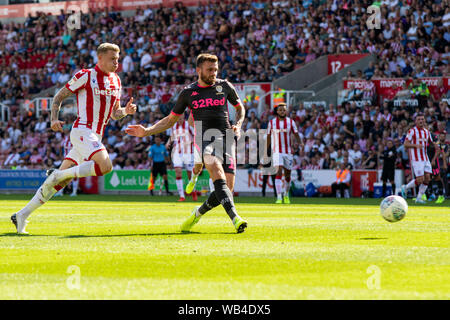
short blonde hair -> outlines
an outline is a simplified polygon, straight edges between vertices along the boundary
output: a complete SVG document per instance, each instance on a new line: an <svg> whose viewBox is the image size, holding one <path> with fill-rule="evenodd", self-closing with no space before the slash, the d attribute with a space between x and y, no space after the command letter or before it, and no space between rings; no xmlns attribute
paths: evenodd
<svg viewBox="0 0 450 320"><path fill-rule="evenodd" d="M111 50L116 52L120 52L120 48L116 44L108 43L103 43L99 45L97 49L97 55L104 54Z"/></svg>

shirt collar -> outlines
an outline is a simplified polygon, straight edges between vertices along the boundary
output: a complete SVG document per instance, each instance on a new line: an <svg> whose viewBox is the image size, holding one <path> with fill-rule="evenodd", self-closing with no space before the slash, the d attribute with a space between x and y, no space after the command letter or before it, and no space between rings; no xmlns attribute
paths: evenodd
<svg viewBox="0 0 450 320"><path fill-rule="evenodd" d="M104 76L109 77L110 75L110 73L106 73L101 70L98 65L99 64L96 64L95 69L97 72L98 73L102 76Z"/></svg>

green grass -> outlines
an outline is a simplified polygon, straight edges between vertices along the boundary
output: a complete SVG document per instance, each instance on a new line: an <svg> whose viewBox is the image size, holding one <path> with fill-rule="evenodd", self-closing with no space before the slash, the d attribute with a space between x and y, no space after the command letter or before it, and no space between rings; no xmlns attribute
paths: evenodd
<svg viewBox="0 0 450 320"><path fill-rule="evenodd" d="M25 205L31 195L0 195L0 299L450 299L450 209L447 201L440 205L429 204L421 206L410 203L409 211L405 219L397 223L388 223L380 217L378 207L380 199L308 199L292 198L292 205L275 205L272 198L235 198L238 213L250 222L246 233L236 234L230 220L220 206L202 218L190 234L179 233L179 227L194 206L193 202L177 203L175 197L119 196L80 196L74 199L67 196L52 200L32 215L27 229L31 236L17 236L9 219L10 215ZM79 290L70 286L76 278L69 266L76 266L80 272Z"/></svg>

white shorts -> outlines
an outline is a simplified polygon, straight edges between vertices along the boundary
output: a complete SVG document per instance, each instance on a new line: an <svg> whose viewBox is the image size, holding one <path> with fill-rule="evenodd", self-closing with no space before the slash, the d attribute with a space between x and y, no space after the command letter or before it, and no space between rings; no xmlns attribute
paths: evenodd
<svg viewBox="0 0 450 320"><path fill-rule="evenodd" d="M432 167L430 162L428 161L412 161L411 166L412 166L415 177L425 176L424 175L424 173L428 173L432 174Z"/></svg>
<svg viewBox="0 0 450 320"><path fill-rule="evenodd" d="M275 167L281 166L288 170L292 170L293 164L293 156L292 154L280 153L273 153L272 158L272 165Z"/></svg>
<svg viewBox="0 0 450 320"><path fill-rule="evenodd" d="M184 168L189 171L193 171L192 170L194 166L194 155L192 154L182 154L175 152L173 154L172 152L172 157L173 167L179 167Z"/></svg>
<svg viewBox="0 0 450 320"><path fill-rule="evenodd" d="M101 143L102 136L86 128L72 128L70 135L70 140L73 146L72 148L64 159L72 160L77 165L79 165L85 161L91 160L92 156L96 153L102 150L106 150L105 146Z"/></svg>

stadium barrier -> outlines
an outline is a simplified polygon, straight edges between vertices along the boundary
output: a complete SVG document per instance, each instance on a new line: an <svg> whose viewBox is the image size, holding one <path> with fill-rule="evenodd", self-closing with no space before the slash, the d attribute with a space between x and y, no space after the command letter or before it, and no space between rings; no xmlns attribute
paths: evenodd
<svg viewBox="0 0 450 320"><path fill-rule="evenodd" d="M148 194L151 188L157 195L160 190L165 192L164 183L162 177L160 176L153 180L153 190L151 186L150 181L151 170L114 170L103 177L102 176L103 183L100 181L100 192L104 194ZM209 173L204 169L202 173L199 177L196 186L196 190L205 193L209 191ZM177 192L177 189L175 175L175 170L168 169L167 172L170 192ZM188 183L189 179L185 170L184 169L182 175L184 186Z"/></svg>
<svg viewBox="0 0 450 320"><path fill-rule="evenodd" d="M150 170L115 170L102 177L89 177L80 179L80 187L83 193L96 194L149 194ZM0 170L0 193L34 193L46 179L45 170ZM319 191L321 187L329 187L336 179L336 170L293 170L291 174L292 188L303 189L311 182ZM261 195L263 176L259 169L236 169L235 191L240 195ZM361 197L365 191L373 193L375 184L380 181L381 170L352 170L352 197ZM204 169L197 182L196 190L204 194L209 193L209 173ZM175 170L168 170L169 191L176 193ZM404 181L404 176L402 170L395 170L395 181L398 192ZM164 184L160 175L153 183L153 190L156 195L160 190L165 191ZM275 189L270 178L265 191L271 195ZM182 177L185 186L188 181L187 172L183 171ZM301 180L297 179L300 171ZM283 178L283 189L286 183Z"/></svg>

